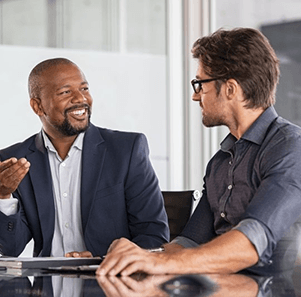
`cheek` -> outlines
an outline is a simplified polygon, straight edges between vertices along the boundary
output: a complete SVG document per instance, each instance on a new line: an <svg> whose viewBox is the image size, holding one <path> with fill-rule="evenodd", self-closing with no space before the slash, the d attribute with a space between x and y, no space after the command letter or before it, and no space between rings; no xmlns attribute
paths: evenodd
<svg viewBox="0 0 301 297"><path fill-rule="evenodd" d="M202 98L202 106L205 108L210 109L212 106L213 105L212 98L208 97L210 96L203 95Z"/></svg>
<svg viewBox="0 0 301 297"><path fill-rule="evenodd" d="M64 112L67 106L58 104L57 105L49 106L49 108L47 109L45 109L45 113L52 118L60 119L65 117L65 113Z"/></svg>
<svg viewBox="0 0 301 297"><path fill-rule="evenodd" d="M91 96L90 95L86 97L87 101L87 103L91 106L92 106L93 100Z"/></svg>

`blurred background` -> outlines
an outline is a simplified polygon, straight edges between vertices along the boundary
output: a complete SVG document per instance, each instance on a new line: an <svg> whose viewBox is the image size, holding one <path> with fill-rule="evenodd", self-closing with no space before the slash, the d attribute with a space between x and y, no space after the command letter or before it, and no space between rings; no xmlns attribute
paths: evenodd
<svg viewBox="0 0 301 297"><path fill-rule="evenodd" d="M192 59L190 51L193 43L199 37L210 34L218 28L251 27L261 30L267 37L276 51L281 63L281 78L277 93L276 109L279 114L297 124L301 125L301 86L300 82L301 66L301 1L297 0L196 0L0 0L0 80L1 86L0 149L25 139L42 128L38 118L30 108L27 90L27 77L32 68L42 60L57 57L64 57L72 60L83 70L90 84L90 89L94 100L92 122L97 125L113 129L142 132L147 136L150 148L150 157L159 179L162 190L202 189L202 180L206 164L212 155L218 150L220 142L228 132L226 128L206 128L202 126L200 106L191 100L192 89L190 83L196 72L197 62Z"/></svg>

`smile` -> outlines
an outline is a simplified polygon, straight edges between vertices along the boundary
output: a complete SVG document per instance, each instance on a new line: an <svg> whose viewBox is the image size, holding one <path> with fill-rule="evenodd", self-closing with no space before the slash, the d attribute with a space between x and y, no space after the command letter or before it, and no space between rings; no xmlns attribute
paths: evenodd
<svg viewBox="0 0 301 297"><path fill-rule="evenodd" d="M82 115L86 112L86 109L83 109L79 110L75 110L71 112L72 114L81 116Z"/></svg>

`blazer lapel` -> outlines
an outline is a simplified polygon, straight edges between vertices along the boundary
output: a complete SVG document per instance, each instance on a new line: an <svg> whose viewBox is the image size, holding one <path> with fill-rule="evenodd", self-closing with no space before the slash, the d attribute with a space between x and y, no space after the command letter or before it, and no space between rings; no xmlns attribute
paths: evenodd
<svg viewBox="0 0 301 297"><path fill-rule="evenodd" d="M48 157L47 151L44 146L43 140L42 133L39 133L35 140L35 144L31 145L30 149L32 152L26 157L31 164L29 174L33 187L34 195L38 209L39 218L41 226L43 237L43 255L49 255L51 248L51 243L53 235L54 230L54 226L55 212L53 195L52 186L52 180Z"/></svg>
<svg viewBox="0 0 301 297"><path fill-rule="evenodd" d="M81 201L82 223L83 230L85 233L85 230L89 215L92 204L97 188L103 168L106 150L106 146L98 128L91 124L86 132L84 140L82 160L82 166L81 189Z"/></svg>

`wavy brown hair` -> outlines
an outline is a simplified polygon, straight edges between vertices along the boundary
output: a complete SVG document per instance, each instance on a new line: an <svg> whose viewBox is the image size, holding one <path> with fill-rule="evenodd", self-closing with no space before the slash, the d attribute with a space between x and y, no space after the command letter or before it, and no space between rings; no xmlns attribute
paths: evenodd
<svg viewBox="0 0 301 297"><path fill-rule="evenodd" d="M261 107L265 109L275 103L275 94L280 75L279 66L279 61L274 51L266 37L258 30L250 28L236 28L231 30L220 29L211 35L198 39L194 44L192 50L193 57L199 59L206 74L212 77L219 77L226 78L215 82L218 94L219 93L222 81L232 78L236 80L242 88L244 94L245 108L259 108Z"/></svg>

